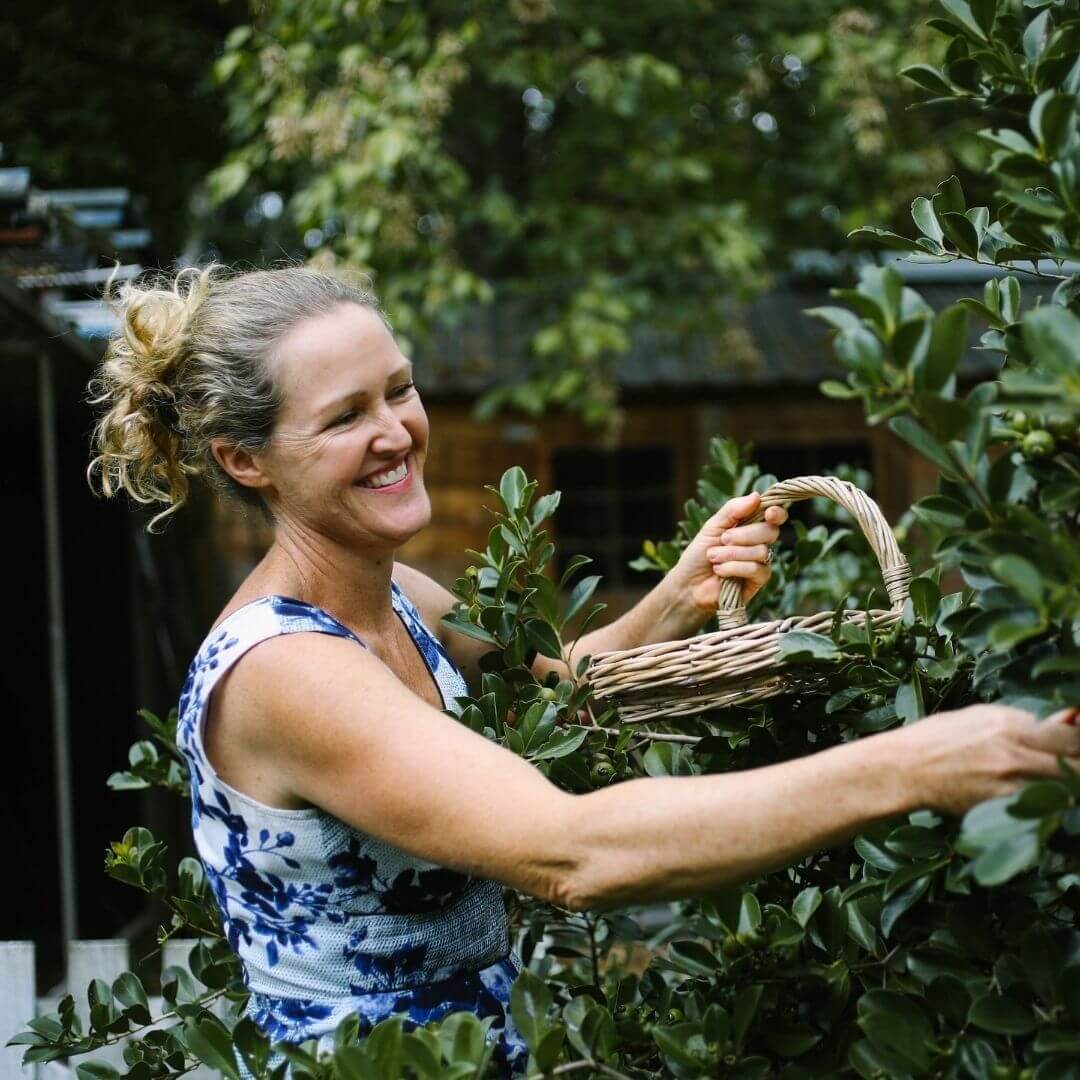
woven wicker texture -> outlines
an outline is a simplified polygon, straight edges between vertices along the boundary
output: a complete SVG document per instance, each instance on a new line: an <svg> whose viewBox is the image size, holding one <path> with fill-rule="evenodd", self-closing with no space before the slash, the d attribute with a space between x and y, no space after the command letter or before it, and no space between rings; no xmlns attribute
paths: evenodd
<svg viewBox="0 0 1080 1080"><path fill-rule="evenodd" d="M615 706L623 723L691 715L722 706L751 703L808 685L806 673L787 670L779 659L780 637L793 630L828 632L836 615L832 611L749 625L740 597L742 582L734 578L721 581L718 603L718 631L693 638L601 653L593 657L586 675L597 697ZM863 625L868 617L874 629L886 628L900 619L912 574L879 507L865 492L849 482L830 477L810 476L781 481L762 493L759 510L742 524L760 521L768 508L823 495L839 504L852 515L868 541L880 565L891 606L889 610L845 611L839 617L844 621Z"/></svg>

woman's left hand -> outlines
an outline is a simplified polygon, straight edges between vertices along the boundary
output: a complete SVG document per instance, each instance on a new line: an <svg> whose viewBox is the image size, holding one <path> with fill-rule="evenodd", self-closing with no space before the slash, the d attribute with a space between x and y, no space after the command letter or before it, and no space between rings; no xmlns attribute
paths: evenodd
<svg viewBox="0 0 1080 1080"><path fill-rule="evenodd" d="M784 507L771 507L766 510L763 521L745 525L738 524L754 514L760 506L760 495L755 492L728 500L706 523L684 551L668 576L679 589L684 590L696 609L711 614L716 610L721 578L743 578L742 603L746 603L764 586L771 574L770 546L779 538L779 528L789 517Z"/></svg>

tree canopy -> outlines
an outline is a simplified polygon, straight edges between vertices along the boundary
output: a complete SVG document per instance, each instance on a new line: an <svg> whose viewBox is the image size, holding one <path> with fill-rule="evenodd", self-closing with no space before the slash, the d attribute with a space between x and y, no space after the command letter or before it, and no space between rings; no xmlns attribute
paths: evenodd
<svg viewBox="0 0 1080 1080"><path fill-rule="evenodd" d="M501 389L495 397L537 412L549 403L570 403L591 420L604 417L612 400L611 370L639 319L678 330L717 322L717 296L757 288L780 257L794 247L839 247L851 226L889 216L952 163L919 114L904 113L911 94L896 69L933 56L924 0L892 0L866 9L838 0L793 5L779 0L679 0L663 6L520 0L509 3L358 0L269 0L253 6L251 22L232 30L215 70L227 96L231 154L209 180L215 201L254 203L267 189L287 193L286 210L316 261L370 272L400 332L412 338L492 298L522 297L536 319L530 347L536 364L526 383Z"/></svg>

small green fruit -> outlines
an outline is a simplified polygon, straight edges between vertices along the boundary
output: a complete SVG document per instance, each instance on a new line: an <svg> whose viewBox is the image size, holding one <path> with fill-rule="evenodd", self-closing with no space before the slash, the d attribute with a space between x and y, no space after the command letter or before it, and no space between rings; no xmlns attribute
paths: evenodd
<svg viewBox="0 0 1080 1080"><path fill-rule="evenodd" d="M1047 416L1044 422L1045 428L1058 439L1068 440L1075 436L1080 425L1076 417L1065 413L1055 413Z"/></svg>
<svg viewBox="0 0 1080 1080"><path fill-rule="evenodd" d="M615 772L614 767L610 760L598 760L594 763L590 771L590 777L594 783L600 784L606 783L611 779Z"/></svg>
<svg viewBox="0 0 1080 1080"><path fill-rule="evenodd" d="M889 656L881 659L880 662L887 672L895 676L900 677L908 674L910 667L909 661L900 656Z"/></svg>
<svg viewBox="0 0 1080 1080"><path fill-rule="evenodd" d="M1055 448L1055 440L1053 435L1045 429L1037 429L1030 432L1024 437L1021 448L1025 457L1029 459L1042 459L1052 454Z"/></svg>
<svg viewBox="0 0 1080 1080"><path fill-rule="evenodd" d="M739 936L734 935L730 935L723 940L721 948L722 953L729 958L734 958L741 955L746 951L743 942L739 940Z"/></svg>
<svg viewBox="0 0 1080 1080"><path fill-rule="evenodd" d="M1022 433L1030 430L1031 422L1027 414L1021 410L1013 410L1006 415L1006 422L1015 430Z"/></svg>
<svg viewBox="0 0 1080 1080"><path fill-rule="evenodd" d="M674 1024L683 1020L684 1016L683 1011L674 1007L668 1010L667 1017L668 1023Z"/></svg>

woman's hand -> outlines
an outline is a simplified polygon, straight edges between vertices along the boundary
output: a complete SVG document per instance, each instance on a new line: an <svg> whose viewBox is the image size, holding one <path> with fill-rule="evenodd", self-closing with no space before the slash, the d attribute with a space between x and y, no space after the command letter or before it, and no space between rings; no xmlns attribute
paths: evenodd
<svg viewBox="0 0 1080 1080"><path fill-rule="evenodd" d="M742 578L742 603L746 603L763 587L771 575L770 546L778 539L780 526L788 519L788 512L782 507L771 507L765 511L765 521L739 526L740 522L753 515L760 507L760 495L755 492L729 500L706 523L685 550L669 575L689 596L695 608L710 614L716 611L721 577Z"/></svg>
<svg viewBox="0 0 1080 1080"><path fill-rule="evenodd" d="M917 789L924 806L958 815L986 799L1011 794L1029 779L1061 777L1057 756L1064 756L1074 768L1080 767L1080 729L1073 721L1077 710L1069 707L1039 722L1027 711L1001 705L977 704L962 709L936 714L896 732L910 738L911 762L896 761L899 768L909 767L917 778Z"/></svg>

